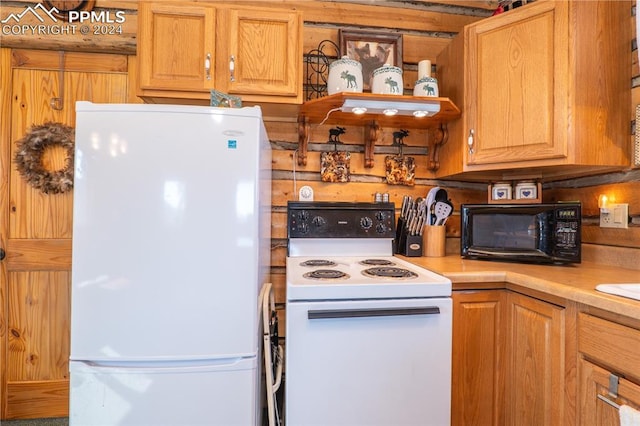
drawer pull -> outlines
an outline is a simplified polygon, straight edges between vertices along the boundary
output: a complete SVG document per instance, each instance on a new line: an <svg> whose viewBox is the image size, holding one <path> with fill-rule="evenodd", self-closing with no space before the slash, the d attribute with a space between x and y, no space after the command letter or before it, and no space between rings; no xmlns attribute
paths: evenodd
<svg viewBox="0 0 640 426"><path fill-rule="evenodd" d="M330 310L312 310L308 311L308 319L327 319L350 318L379 317L417 315L432 315L441 313L439 307L433 306L434 307L411 308L392 308L370 309L352 309Z"/></svg>
<svg viewBox="0 0 640 426"><path fill-rule="evenodd" d="M597 398L609 405L617 409L620 409L620 405L603 395L599 394L598 393Z"/></svg>
<svg viewBox="0 0 640 426"><path fill-rule="evenodd" d="M205 72L206 80L211 80L211 55L212 54L208 53L206 55L204 66L205 64Z"/></svg>

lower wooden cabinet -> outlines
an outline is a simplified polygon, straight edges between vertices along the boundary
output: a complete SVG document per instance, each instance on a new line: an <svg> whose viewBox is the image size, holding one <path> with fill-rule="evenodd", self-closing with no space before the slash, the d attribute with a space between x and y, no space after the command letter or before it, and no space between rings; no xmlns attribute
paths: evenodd
<svg viewBox="0 0 640 426"><path fill-rule="evenodd" d="M578 414L578 424L588 426L616 426L620 424L618 405L628 405L640 411L640 322L617 317L614 321L582 312L578 316L578 395L579 399ZM626 321L624 325L616 321Z"/></svg>
<svg viewBox="0 0 640 426"><path fill-rule="evenodd" d="M452 371L452 425L516 425L520 426L563 425L572 424L573 418L569 413L573 404L567 404L566 399L572 392L567 387L566 355L567 347L575 349L565 334L565 322L566 308L509 290L453 291L453 348Z"/></svg>
<svg viewBox="0 0 640 426"><path fill-rule="evenodd" d="M620 426L618 405L625 404L640 410L640 386L632 382L617 376L612 372L596 365L584 359L580 359L579 363L580 407L579 414L580 420L579 424L583 426ZM610 390L612 375L617 387L614 396L610 394Z"/></svg>
<svg viewBox="0 0 640 426"><path fill-rule="evenodd" d="M510 291L507 296L507 317L506 324L507 330L505 342L506 349L505 368L506 372L505 389L505 424L510 425L528 425L533 426L570 424L565 417L565 309L550 303Z"/></svg>
<svg viewBox="0 0 640 426"><path fill-rule="evenodd" d="M476 291L457 291L453 292L452 400L451 424L463 426L477 425L481 426L498 425L503 423L503 378L502 357L500 351L504 346L504 323L502 319L506 292L502 290L480 290Z"/></svg>

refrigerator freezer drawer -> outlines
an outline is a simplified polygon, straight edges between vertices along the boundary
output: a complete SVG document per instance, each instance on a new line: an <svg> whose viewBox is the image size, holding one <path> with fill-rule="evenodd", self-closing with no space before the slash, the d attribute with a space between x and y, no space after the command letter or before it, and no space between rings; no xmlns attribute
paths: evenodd
<svg viewBox="0 0 640 426"><path fill-rule="evenodd" d="M146 426L209 425L239 426L256 425L257 409L256 358L248 358L235 363L225 365L215 364L210 365L145 367L106 367L71 361L70 366L70 383L71 389L70 426L104 426L109 425Z"/></svg>

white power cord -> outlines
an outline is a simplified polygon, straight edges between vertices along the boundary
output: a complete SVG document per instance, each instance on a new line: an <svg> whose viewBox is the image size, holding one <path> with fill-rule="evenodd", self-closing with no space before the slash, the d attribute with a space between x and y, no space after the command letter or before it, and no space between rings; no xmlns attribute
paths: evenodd
<svg viewBox="0 0 640 426"><path fill-rule="evenodd" d="M298 192L297 185L297 177L296 172L297 174L296 167L297 163L298 149L296 149L293 154L293 164L292 168L293 174L293 192L296 196L298 201L300 200L300 196ZM324 118L320 123L315 126L316 128L324 124L328 119L330 115L334 112L341 110L341 107L337 107L332 109L327 112ZM307 132L307 137L306 142L308 146L311 131Z"/></svg>

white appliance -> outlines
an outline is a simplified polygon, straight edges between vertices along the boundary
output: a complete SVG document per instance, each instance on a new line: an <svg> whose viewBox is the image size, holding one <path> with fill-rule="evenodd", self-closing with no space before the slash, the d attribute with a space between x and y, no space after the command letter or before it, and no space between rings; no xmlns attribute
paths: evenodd
<svg viewBox="0 0 640 426"><path fill-rule="evenodd" d="M451 280L393 256L394 218L395 209L393 203L352 203L290 202L288 206L288 254L286 262L287 303L286 307L285 406L285 423L294 426L371 426L450 425L452 317Z"/></svg>
<svg viewBox="0 0 640 426"><path fill-rule="evenodd" d="M261 423L260 393L262 331L260 291L268 279L270 261L271 153L259 107L234 109L188 106L127 104L97 104L77 102L73 232L70 379L70 425L182 425L257 425Z"/></svg>

